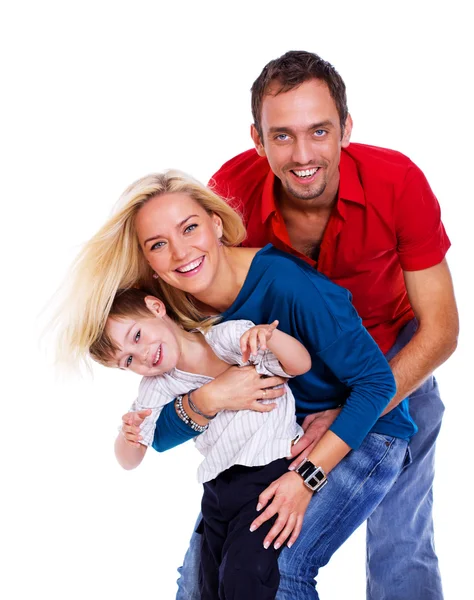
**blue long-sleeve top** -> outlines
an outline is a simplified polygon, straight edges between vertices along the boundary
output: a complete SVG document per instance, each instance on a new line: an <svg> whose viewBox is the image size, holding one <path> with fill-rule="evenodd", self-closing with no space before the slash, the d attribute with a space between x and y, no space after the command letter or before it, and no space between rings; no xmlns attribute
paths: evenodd
<svg viewBox="0 0 474 600"><path fill-rule="evenodd" d="M408 412L408 399L402 402L388 414L378 418L396 391L393 375L386 359L364 327L351 302L351 294L298 258L283 252L268 244L255 255L243 286L234 302L222 315L222 320L247 319L257 324L269 323L278 318L280 330L298 339L310 351L312 366L309 372L291 379L289 383L295 397L297 418L300 424L306 415L342 406L342 410L329 429L353 448L358 448L366 435L373 432L409 440L417 429ZM153 447L159 451L164 451L196 436L195 432L178 418L173 402L163 408L156 425Z"/></svg>

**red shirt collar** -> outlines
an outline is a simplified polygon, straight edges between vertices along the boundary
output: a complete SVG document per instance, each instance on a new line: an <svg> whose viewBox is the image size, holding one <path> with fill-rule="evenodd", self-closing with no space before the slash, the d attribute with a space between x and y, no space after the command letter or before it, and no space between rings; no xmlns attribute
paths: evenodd
<svg viewBox="0 0 474 600"><path fill-rule="evenodd" d="M365 207L366 203L365 195L359 177L356 164L353 158L342 149L339 167L340 175L340 180L337 204L337 209L341 216L345 217L345 212L344 202L353 202ZM275 177L274 172L270 169L265 179L262 196L261 211L262 224L266 221L270 215L278 210L276 206L274 193Z"/></svg>

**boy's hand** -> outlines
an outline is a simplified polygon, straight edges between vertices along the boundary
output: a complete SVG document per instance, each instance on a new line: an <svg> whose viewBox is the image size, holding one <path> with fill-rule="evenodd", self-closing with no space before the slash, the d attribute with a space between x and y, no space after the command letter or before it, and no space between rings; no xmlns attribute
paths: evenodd
<svg viewBox="0 0 474 600"><path fill-rule="evenodd" d="M256 325L245 332L241 337L240 344L243 362L247 362L251 355L256 355L259 348L262 350L267 350L267 343L271 338L280 321L276 320L268 325Z"/></svg>
<svg viewBox="0 0 474 600"><path fill-rule="evenodd" d="M127 443L134 447L139 447L142 445L138 442L143 438L140 434L140 425L143 423L144 419L152 413L151 409L146 409L140 411L130 412L122 416L122 425L121 432Z"/></svg>

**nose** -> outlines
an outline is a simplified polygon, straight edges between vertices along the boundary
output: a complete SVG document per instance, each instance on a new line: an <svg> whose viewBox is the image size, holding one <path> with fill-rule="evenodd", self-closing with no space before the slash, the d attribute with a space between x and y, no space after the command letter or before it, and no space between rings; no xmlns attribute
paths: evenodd
<svg viewBox="0 0 474 600"><path fill-rule="evenodd" d="M297 139L293 147L293 161L301 165L307 165L312 162L312 147L309 140L303 138L301 139Z"/></svg>
<svg viewBox="0 0 474 600"><path fill-rule="evenodd" d="M171 249L172 255L175 260L181 260L186 257L187 251L187 245L185 241L181 239L176 239L171 242Z"/></svg>

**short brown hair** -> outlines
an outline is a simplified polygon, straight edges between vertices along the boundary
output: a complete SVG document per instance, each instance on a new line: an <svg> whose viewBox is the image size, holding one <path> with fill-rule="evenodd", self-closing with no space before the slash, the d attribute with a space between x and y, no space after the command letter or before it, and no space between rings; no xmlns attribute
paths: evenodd
<svg viewBox="0 0 474 600"><path fill-rule="evenodd" d="M108 318L120 319L138 317L149 318L152 314L145 303L145 298L150 294L140 289L132 288L125 290L119 290L114 298ZM99 336L91 345L89 351L91 357L97 362L103 365L108 366L119 348L113 340L107 333L105 327Z"/></svg>
<svg viewBox="0 0 474 600"><path fill-rule="evenodd" d="M264 68L253 84L251 90L251 101L252 113L255 127L263 143L263 134L261 126L261 114L263 99L270 85L274 82L278 82L281 86L275 95L292 90L308 80L317 79L325 82L334 101L339 115L342 136L348 113L346 90L344 81L332 65L315 54L304 51L289 51L280 57L269 62Z"/></svg>

